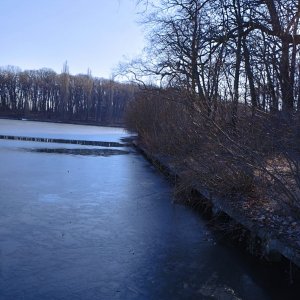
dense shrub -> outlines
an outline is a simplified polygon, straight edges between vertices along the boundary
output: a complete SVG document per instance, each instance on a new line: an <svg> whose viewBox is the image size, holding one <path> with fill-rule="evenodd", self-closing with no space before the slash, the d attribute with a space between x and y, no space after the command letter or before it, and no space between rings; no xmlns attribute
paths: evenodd
<svg viewBox="0 0 300 300"><path fill-rule="evenodd" d="M275 115L252 109L243 104L238 104L237 123L233 126L231 117L232 111L232 106L230 102L220 102L215 106L214 111L208 111L201 99L193 98L184 92L170 89L166 90L148 89L140 92L127 108L126 121L127 126L138 133L143 144L151 151L160 155L165 155L172 158L173 162L177 164L179 169L185 170L185 181L192 185L196 182L201 184L205 188L218 194L233 197L254 197L258 201L267 197L276 203L277 207L291 209L298 214L300 207L299 194L300 185L299 174L299 157L300 149L299 132L296 117L287 124L279 114Z"/></svg>

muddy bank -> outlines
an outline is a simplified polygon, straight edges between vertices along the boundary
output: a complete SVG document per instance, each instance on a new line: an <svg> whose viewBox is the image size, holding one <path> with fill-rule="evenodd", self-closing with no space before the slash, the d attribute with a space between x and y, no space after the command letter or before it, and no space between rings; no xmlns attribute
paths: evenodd
<svg viewBox="0 0 300 300"><path fill-rule="evenodd" d="M299 221L289 216L279 215L270 210L263 209L257 204L241 199L234 199L221 197L202 187L200 182L194 182L189 186L185 186L186 189L198 195L197 200L193 199L188 204L196 207L200 207L206 211L209 210L212 216L220 216L231 219L223 230L232 230L232 228L226 228L226 226L232 226L233 222L235 227L239 227L239 235L238 240L245 242L245 237L247 240L246 247L251 253L256 255L269 261L276 262L282 261L292 263L295 267L297 275L300 267L300 226ZM148 160L172 180L177 183L184 179L186 169L184 165L173 162L170 157L158 155L150 151L143 145L134 140L133 144Z"/></svg>

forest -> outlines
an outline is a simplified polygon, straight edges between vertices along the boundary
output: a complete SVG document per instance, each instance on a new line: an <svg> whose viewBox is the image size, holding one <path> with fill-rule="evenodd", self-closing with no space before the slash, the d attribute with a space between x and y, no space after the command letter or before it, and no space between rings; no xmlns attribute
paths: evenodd
<svg viewBox="0 0 300 300"><path fill-rule="evenodd" d="M128 101L133 98L135 87L131 84L119 83L112 80L97 78L92 77L90 70L86 74L70 75L67 63L65 63L61 74L57 74L53 70L45 68L38 70L28 70L22 71L17 67L9 66L4 68L0 68L0 116L41 120L61 121L66 122L89 123L105 125L122 125L123 121L124 111Z"/></svg>
<svg viewBox="0 0 300 300"><path fill-rule="evenodd" d="M200 183L202 187L216 195L237 200L240 209L257 218L268 216L270 224L274 215L290 215L299 221L300 211L300 35L299 28L300 0L169 0L151 1L141 0L143 21L148 38L148 45L140 57L125 63L120 67L121 71L143 87L129 106L126 119L128 127L139 133L140 141L150 152L166 157L181 171L186 186L192 186L196 183ZM255 215L255 208L259 208L260 214ZM250 212L245 208L252 208Z"/></svg>

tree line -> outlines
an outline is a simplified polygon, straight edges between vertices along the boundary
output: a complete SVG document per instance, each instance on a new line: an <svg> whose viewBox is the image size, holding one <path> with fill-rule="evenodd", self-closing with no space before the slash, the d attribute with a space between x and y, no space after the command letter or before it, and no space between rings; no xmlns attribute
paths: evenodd
<svg viewBox="0 0 300 300"><path fill-rule="evenodd" d="M90 70L87 74L69 75L68 66L65 62L61 75L52 70L45 68L38 70L29 70L21 71L19 68L10 66L4 68L0 68L0 115L9 117L13 117L54 120L73 122L95 123L99 124L118 125L123 124L123 117L125 108L128 102L133 98L135 87L131 84L123 84L110 80L92 77Z"/></svg>
<svg viewBox="0 0 300 300"><path fill-rule="evenodd" d="M213 113L215 101L232 101L235 106L242 102L266 111L281 111L285 112L298 111L300 104L300 75L299 52L300 37L299 32L299 17L300 2L295 0L165 0L155 1L145 0L139 2L147 5L148 13L144 19L148 33L148 46L147 51L141 59L136 59L130 66L130 70L135 77L140 79L150 75L163 86L184 88L197 95L200 101L205 102L208 110Z"/></svg>
<svg viewBox="0 0 300 300"><path fill-rule="evenodd" d="M148 35L148 46L141 56L123 65L120 71L145 87L130 105L127 114L127 126L138 132L143 143L154 152L171 157L174 162L186 168L186 181L199 182L207 189L223 195L237 196L246 195L250 197L277 200L277 207L289 207L289 212L300 214L299 194L300 190L300 28L300 0L140 0L139 3L146 7L143 12L146 31Z"/></svg>

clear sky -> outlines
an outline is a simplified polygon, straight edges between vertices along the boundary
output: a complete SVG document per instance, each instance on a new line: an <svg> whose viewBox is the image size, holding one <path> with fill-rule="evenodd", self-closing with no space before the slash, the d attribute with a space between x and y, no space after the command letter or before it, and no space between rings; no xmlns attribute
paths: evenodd
<svg viewBox="0 0 300 300"><path fill-rule="evenodd" d="M136 0L0 0L0 66L14 65L23 69L37 69L45 67L50 68L59 73L61 72L63 63L67 60L71 74L86 73L89 67L92 71L93 76L109 78L113 70L124 57L133 57L142 51L144 41L141 27L136 24L137 18Z"/></svg>

